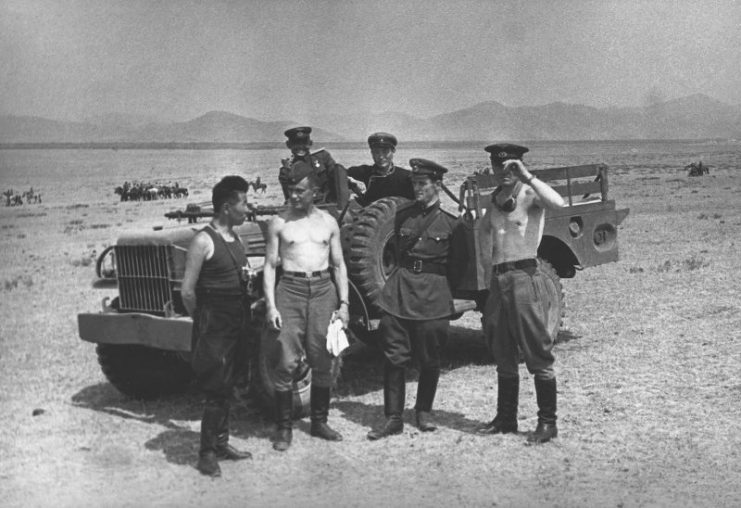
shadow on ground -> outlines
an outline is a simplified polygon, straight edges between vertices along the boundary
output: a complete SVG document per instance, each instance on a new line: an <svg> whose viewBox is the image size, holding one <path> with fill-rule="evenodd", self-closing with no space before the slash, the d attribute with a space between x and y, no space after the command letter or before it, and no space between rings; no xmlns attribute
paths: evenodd
<svg viewBox="0 0 741 508"><path fill-rule="evenodd" d="M368 431L383 424L385 420L383 406L379 405L367 404L357 401L339 400L332 405L341 412L343 417L361 426L366 427ZM436 409L434 409L433 414L434 419L438 426L466 433L475 433L475 428L483 422L472 420L460 413ZM414 412L414 408L407 408L404 413L404 419L405 427L415 428Z"/></svg>
<svg viewBox="0 0 741 508"><path fill-rule="evenodd" d="M74 405L118 417L161 426L165 429L155 437L143 444L150 451L162 451L167 461L174 464L193 466L197 460L200 438L200 421L203 409L203 398L194 388L185 393L155 400L138 400L127 397L119 392L109 383L99 383L82 389L71 398ZM272 422L265 419L256 405L249 401L232 404L230 432L232 436L244 439L268 439L272 431Z"/></svg>

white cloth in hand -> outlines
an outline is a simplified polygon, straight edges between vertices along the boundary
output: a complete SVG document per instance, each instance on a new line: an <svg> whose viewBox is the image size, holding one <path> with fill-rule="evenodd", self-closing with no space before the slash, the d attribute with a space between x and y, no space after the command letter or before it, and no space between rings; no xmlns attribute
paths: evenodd
<svg viewBox="0 0 741 508"><path fill-rule="evenodd" d="M347 337L343 328L343 324L341 320L333 316L327 331L327 350L333 357L338 357L349 345Z"/></svg>

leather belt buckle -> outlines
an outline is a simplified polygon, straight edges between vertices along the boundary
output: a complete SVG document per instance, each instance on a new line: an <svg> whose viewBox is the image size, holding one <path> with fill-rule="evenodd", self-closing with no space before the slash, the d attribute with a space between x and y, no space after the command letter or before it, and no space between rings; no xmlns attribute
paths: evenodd
<svg viewBox="0 0 741 508"><path fill-rule="evenodd" d="M423 265L423 261L419 259L417 259L413 261L412 266L412 271L415 273L421 273L422 271Z"/></svg>

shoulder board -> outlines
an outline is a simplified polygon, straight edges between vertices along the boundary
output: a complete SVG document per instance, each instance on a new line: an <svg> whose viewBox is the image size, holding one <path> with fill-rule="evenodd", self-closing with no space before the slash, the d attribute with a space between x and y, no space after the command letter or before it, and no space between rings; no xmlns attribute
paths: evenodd
<svg viewBox="0 0 741 508"><path fill-rule="evenodd" d="M327 150L323 147L321 147L315 150L310 152L311 155L315 155L321 152L325 152Z"/></svg>

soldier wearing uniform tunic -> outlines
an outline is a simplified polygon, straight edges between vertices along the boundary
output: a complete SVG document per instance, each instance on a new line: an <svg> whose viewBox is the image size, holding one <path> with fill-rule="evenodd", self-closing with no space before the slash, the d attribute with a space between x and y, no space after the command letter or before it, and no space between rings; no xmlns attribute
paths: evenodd
<svg viewBox="0 0 741 508"><path fill-rule="evenodd" d="M529 172L520 159L528 148L510 144L495 144L487 147L494 176L500 184L492 194L492 203L482 223L482 248L491 251L493 263L490 292L484 313L485 335L497 365L498 381L497 413L493 420L479 428L478 432L484 434L517 433L517 414L519 390L519 350L523 354L527 368L534 377L537 402L539 410L537 429L528 438L528 443L544 443L557 436L556 418L557 396L552 347L556 338L551 333L554 328L549 321L549 306L546 276L540 271L537 252L543 233L545 209L558 209L566 205L564 200L556 191Z"/></svg>
<svg viewBox="0 0 741 508"><path fill-rule="evenodd" d="M287 138L286 145L291 151L291 157L282 160L282 165L279 171L279 178L286 203L290 200L289 189L293 180L293 174L306 174L309 170L315 174L317 185L317 191L314 199L314 203L337 203L337 197L334 183L338 165L327 150L323 149L313 152L309 151L313 143L310 136L311 127L304 126L287 129L284 134Z"/></svg>
<svg viewBox="0 0 741 508"><path fill-rule="evenodd" d="M448 281L449 261L451 256L450 241L456 219L441 209L439 199L443 175L447 169L432 161L421 159L410 159L416 201L398 209L395 219L398 267L387 280L378 303L383 312L380 325L384 355L384 409L386 421L383 426L370 432L367 438L374 440L401 433L403 429L402 415L405 402L405 370L415 361L420 369L415 409L417 426L422 432L434 431L438 427L430 417L440 374L440 349L448 339L449 319L454 312L452 296Z"/></svg>
<svg viewBox="0 0 741 508"><path fill-rule="evenodd" d="M249 210L247 203L247 182L239 176L227 176L213 188L212 202L216 215L210 224L196 234L188 249L181 293L184 306L193 319L194 349L192 365L200 386L205 393L206 401L202 419L198 470L204 475L221 476L218 460L238 460L250 458L250 452L240 452L228 444L230 403L236 378L247 347L247 337L249 306L243 286L243 268L247 262L245 250L233 227L243 223Z"/></svg>
<svg viewBox="0 0 741 508"><path fill-rule="evenodd" d="M350 167L347 171L351 187L358 195L357 202L363 206L365 206L383 197L399 196L414 200L414 192L410 170L395 165L393 159L397 144L397 139L394 135L383 132L378 132L368 136L368 143L374 163L373 165L363 165Z"/></svg>

